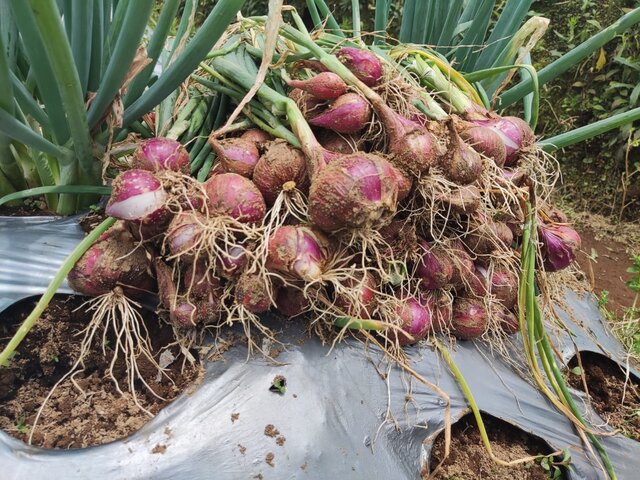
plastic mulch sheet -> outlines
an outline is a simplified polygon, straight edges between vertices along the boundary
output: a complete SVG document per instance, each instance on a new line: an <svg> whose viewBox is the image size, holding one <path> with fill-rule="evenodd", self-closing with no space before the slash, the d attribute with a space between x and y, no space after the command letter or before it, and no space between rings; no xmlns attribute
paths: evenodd
<svg viewBox="0 0 640 480"><path fill-rule="evenodd" d="M389 367L375 348L366 349L357 341L345 341L331 350L306 334L301 323L270 320L286 348L278 355L276 364L257 355L247 359L246 347L239 343L224 353L222 360L207 363L205 378L193 393L182 395L140 430L128 437L105 445L79 450L53 451L30 447L0 432L0 479L190 479L243 479L261 475L265 479L417 479L428 460L432 443L444 427L445 400L396 366ZM481 410L542 438L555 450L570 448L572 461L569 479L604 479L596 459L590 456L570 422L509 364L478 343L459 342L452 356L467 380ZM0 219L0 311L21 298L42 292L60 264L83 235L75 219ZM572 329L574 337L564 336L558 343L567 361L574 353L574 343L580 351L596 351L624 365L624 351L618 342L605 328L596 304L589 298L581 298L568 291L566 301L573 315L559 312ZM409 347L407 353L415 370L450 396L453 422L470 411L455 380L434 351L424 347ZM640 470L640 444L620 435L600 437L620 480L636 479ZM276 374L286 378L286 391L282 395L269 389ZM275 436L265 435L265 426L271 425L280 432ZM585 406L589 418L597 424L605 423ZM582 392L574 392L579 403L584 405ZM413 400L405 400L410 386ZM390 373L384 381L380 371ZM161 445L163 453L153 448Z"/></svg>

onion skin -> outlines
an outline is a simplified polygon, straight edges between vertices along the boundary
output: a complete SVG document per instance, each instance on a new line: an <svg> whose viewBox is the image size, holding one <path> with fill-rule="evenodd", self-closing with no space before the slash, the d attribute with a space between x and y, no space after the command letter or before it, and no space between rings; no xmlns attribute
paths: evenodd
<svg viewBox="0 0 640 480"><path fill-rule="evenodd" d="M122 287L124 294L135 299L155 289L155 282L151 275L151 264L146 252L143 248L139 248L137 243L127 229L123 222L117 222L95 242L76 263L67 276L69 286L75 291L87 296L97 296L108 293L118 286Z"/></svg>
<svg viewBox="0 0 640 480"><path fill-rule="evenodd" d="M210 139L210 143L217 156L222 167L226 172L238 174L250 179L260 156L257 146L253 141L241 138L218 139Z"/></svg>
<svg viewBox="0 0 640 480"><path fill-rule="evenodd" d="M507 153L505 144L500 135L490 128L480 125L470 125L465 128L460 129L459 133L462 139L468 143L473 149L491 159L492 159L497 166L501 167L505 164Z"/></svg>
<svg viewBox="0 0 640 480"><path fill-rule="evenodd" d="M200 241L202 233L202 225L208 220L205 216L197 212L193 212L185 211L175 216L167 228L166 239L171 254L179 257L181 261L187 264L193 262L193 250L196 244Z"/></svg>
<svg viewBox="0 0 640 480"><path fill-rule="evenodd" d="M420 287L429 290L436 290L442 288L450 282L453 274L453 266L446 254L436 247L431 247L425 240L420 240L419 245L420 259L417 263L415 273L421 280Z"/></svg>
<svg viewBox="0 0 640 480"><path fill-rule="evenodd" d="M464 237L464 242L470 251L477 255L487 255L495 251L498 246L496 239L498 234L495 223L492 219L488 217L482 212L478 211L469 217L469 231Z"/></svg>
<svg viewBox="0 0 640 480"><path fill-rule="evenodd" d="M479 265L474 265L474 269L469 275L465 277L466 283L464 290L472 296L480 298L484 297L487 293L487 285L488 281L487 278L488 274L486 269Z"/></svg>
<svg viewBox="0 0 640 480"><path fill-rule="evenodd" d="M486 309L481 300L465 298L458 298L453 301L452 318L452 332L458 339L467 340L478 338L484 333L488 325L488 317Z"/></svg>
<svg viewBox="0 0 640 480"><path fill-rule="evenodd" d="M399 319L402 330L412 336L413 340L399 332L395 333L397 339L400 345L404 346L409 344L418 342L426 337L429 331L431 324L431 318L430 311L422 305L419 301L412 297L405 297L398 300L395 312Z"/></svg>
<svg viewBox="0 0 640 480"><path fill-rule="evenodd" d="M539 238L542 243L542 256L544 260L544 267L547 272L555 272L563 269L567 267L575 260L576 252L580 247L581 243L581 239L578 233L568 226L557 224L546 224L538 223L538 234Z"/></svg>
<svg viewBox="0 0 640 480"><path fill-rule="evenodd" d="M336 295L334 305L350 316L362 319L373 318L377 305L376 291L379 287L373 274L366 272L362 281L351 279L348 282L347 287L353 290L357 290L357 295L359 299L360 306L359 310L349 299L348 296Z"/></svg>
<svg viewBox="0 0 640 480"><path fill-rule="evenodd" d="M434 333L446 332L451 329L452 303L450 297L438 291L424 292L420 298L420 303L429 311L431 318L431 327Z"/></svg>
<svg viewBox="0 0 640 480"><path fill-rule="evenodd" d="M495 231L499 240L502 242L503 246L507 247L511 247L513 240L514 236L512 231L510 227L504 222L494 221Z"/></svg>
<svg viewBox="0 0 640 480"><path fill-rule="evenodd" d="M160 181L152 173L145 170L134 169L123 172L114 179L112 193L105 209L105 213L109 216L124 220L130 220L145 221L151 223L166 216L165 207L168 197Z"/></svg>
<svg viewBox="0 0 640 480"><path fill-rule="evenodd" d="M518 161L521 150L534 144L535 140L535 136L529 125L523 120L517 117L507 116L484 120L476 120L471 123L482 125L492 129L501 137L506 148L506 157L504 165L508 167L515 165Z"/></svg>
<svg viewBox="0 0 640 480"><path fill-rule="evenodd" d="M248 263L248 259L244 249L239 246L234 246L229 249L227 256L221 257L218 258L218 273L225 278L232 279L238 275L245 267Z"/></svg>
<svg viewBox="0 0 640 480"><path fill-rule="evenodd" d="M484 166L481 156L472 148L462 140L454 128L450 123L450 131L451 139L449 149L450 154L442 157L440 163L446 178L459 185L467 185L474 182L479 179L482 174Z"/></svg>
<svg viewBox="0 0 640 480"><path fill-rule="evenodd" d="M300 89L294 89L289 92L288 97L295 101L298 107L306 119L309 119L321 112L326 102Z"/></svg>
<svg viewBox="0 0 640 480"><path fill-rule="evenodd" d="M382 78L383 74L383 70L382 65L377 56L370 51L352 47L343 47L337 53L337 58L359 79L366 85L370 87L377 85Z"/></svg>
<svg viewBox="0 0 640 480"><path fill-rule="evenodd" d="M369 103L362 97L355 93L346 93L331 103L328 109L321 113L309 119L309 124L318 127L326 128L339 133L350 134L359 132L370 122L372 113Z"/></svg>
<svg viewBox="0 0 640 480"><path fill-rule="evenodd" d="M272 135L258 128L252 128L245 131L240 137L245 140L249 141L253 143L258 147L267 142L273 140Z"/></svg>
<svg viewBox="0 0 640 480"><path fill-rule="evenodd" d="M377 105L376 111L382 120L389 137L389 151L393 156L393 164L415 175L426 174L432 166L436 165L439 159L445 152L435 136L424 127L417 123L405 118L394 112L385 105Z"/></svg>
<svg viewBox="0 0 640 480"><path fill-rule="evenodd" d="M357 141L355 137L348 135L342 135L330 130L325 130L320 133L319 141L323 148L331 152L345 155L355 153L356 149Z"/></svg>
<svg viewBox="0 0 640 480"><path fill-rule="evenodd" d="M294 182L296 188L303 191L307 188L308 182L305 157L300 150L292 147L284 141L275 141L269 145L268 149L260 158L254 170L253 182L262 195L267 204L272 206L286 182Z"/></svg>
<svg viewBox="0 0 640 480"><path fill-rule="evenodd" d="M493 302L490 306L490 310L492 315L498 323L499 327L505 334L510 335L517 334L520 330L519 320L516 315L502 304Z"/></svg>
<svg viewBox="0 0 640 480"><path fill-rule="evenodd" d="M204 261L201 260L192 264L186 269L183 280L185 288L191 298L202 299L207 299L211 304L219 303L223 293L219 279L214 276Z"/></svg>
<svg viewBox="0 0 640 480"><path fill-rule="evenodd" d="M454 240L451 244L450 248L446 250L451 257L453 265L453 274L451 280L451 284L455 286L464 286L465 284L464 279L476 270L473 261L460 240Z"/></svg>
<svg viewBox="0 0 640 480"><path fill-rule="evenodd" d="M309 300L304 296L304 292L299 288L288 286L279 288L276 300L276 307L279 313L288 318L292 318L302 314L309 308L310 304Z"/></svg>
<svg viewBox="0 0 640 480"><path fill-rule="evenodd" d="M473 185L466 185L453 190L448 194L439 195L436 199L443 203L455 213L462 214L470 214L475 212L480 208L482 197L479 189Z"/></svg>
<svg viewBox="0 0 640 480"><path fill-rule="evenodd" d="M348 87L341 77L332 72L322 72L306 80L292 80L288 82L289 87L302 90L321 100L334 100L347 92Z"/></svg>
<svg viewBox="0 0 640 480"><path fill-rule="evenodd" d="M155 172L165 170L169 170L179 172L186 174L190 174L190 165L189 154L183 145L177 141L172 139L161 137L157 137L143 141L135 152L132 164L132 169L140 169Z"/></svg>
<svg viewBox="0 0 640 480"><path fill-rule="evenodd" d="M208 202L214 213L223 215L227 215L243 223L257 223L263 220L266 213L266 205L262 195L253 182L246 178L234 173L224 173L212 177L203 184L207 195Z"/></svg>
<svg viewBox="0 0 640 480"><path fill-rule="evenodd" d="M518 289L519 279L517 275L511 271L494 269L490 279L490 291L500 303L510 310L510 309L514 308L518 300Z"/></svg>
<svg viewBox="0 0 640 480"><path fill-rule="evenodd" d="M269 239L266 267L270 270L289 274L297 278L310 282L321 278L328 257L327 250L327 240L322 234L308 227L302 226L288 226L278 228Z"/></svg>
<svg viewBox="0 0 640 480"><path fill-rule="evenodd" d="M334 232L343 229L357 229L383 225L389 222L397 210L398 184L396 180L398 174L393 166L383 158L370 154L359 153L343 157L328 165L313 179L309 196L308 208L312 223L327 232Z"/></svg>
<svg viewBox="0 0 640 480"><path fill-rule="evenodd" d="M235 296L236 302L242 305L248 311L256 314L265 312L269 310L271 306L271 302L267 287L261 277L253 274L244 274L237 279L235 291Z"/></svg>

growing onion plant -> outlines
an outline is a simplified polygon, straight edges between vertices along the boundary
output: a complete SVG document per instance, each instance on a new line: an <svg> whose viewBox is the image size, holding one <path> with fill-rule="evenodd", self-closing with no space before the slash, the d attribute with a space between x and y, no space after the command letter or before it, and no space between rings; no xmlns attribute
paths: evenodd
<svg viewBox="0 0 640 480"><path fill-rule="evenodd" d="M50 210L63 214L71 214L95 201L95 195L108 193L102 178L114 140L125 138L130 131L145 137L154 135L151 117L143 118L180 86L210 50L243 4L245 0L220 0L199 29L193 33L193 16L198 0L187 0L179 18L180 0L162 2L158 15L153 15L154 0L28 0L3 0L0 4L0 155L0 196L5 196L4 201L36 193L44 193ZM198 102L194 101L182 110L195 111Z"/></svg>

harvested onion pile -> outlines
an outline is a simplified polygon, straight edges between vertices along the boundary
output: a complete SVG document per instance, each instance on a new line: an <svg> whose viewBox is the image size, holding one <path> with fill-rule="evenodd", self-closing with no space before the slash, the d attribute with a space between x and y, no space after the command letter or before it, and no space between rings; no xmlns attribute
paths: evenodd
<svg viewBox="0 0 640 480"><path fill-rule="evenodd" d="M272 310L286 317L303 316L315 325L374 329L387 345L407 345L440 331L463 339L514 334L518 329L517 309L521 241L525 202L537 201L540 268L552 273L571 264L581 240L561 212L544 203L555 177L528 124L517 117L502 117L475 102L472 95L450 80L428 53L394 47L380 55L362 46L320 47L304 34L286 25L281 31L277 51L280 61L270 68L267 82L245 109L246 119L254 122L254 129L209 140L217 159L203 183L189 176L189 156L184 146L173 140L158 138L141 143L130 164L113 182L113 192L105 213L121 220L74 268L72 286L81 293L95 295L125 283L128 292L153 291L176 328L239 323L267 332L259 315ZM248 19L232 52L211 59L205 70L216 74L204 84L239 101L254 83L261 52L257 38L264 34L262 22ZM107 247L139 253L126 257L107 252ZM304 60L287 60L287 54L306 52ZM158 288L149 287L149 273L156 278ZM119 267L99 263L101 257Z"/></svg>

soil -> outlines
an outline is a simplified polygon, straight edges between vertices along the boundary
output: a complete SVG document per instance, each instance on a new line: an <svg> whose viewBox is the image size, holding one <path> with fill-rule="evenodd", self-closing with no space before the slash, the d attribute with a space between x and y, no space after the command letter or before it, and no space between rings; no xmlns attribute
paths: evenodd
<svg viewBox="0 0 640 480"><path fill-rule="evenodd" d="M606 308L614 312L617 316L622 317L625 308L631 307L635 294L625 283L631 279L631 274L626 271L631 265L630 258L632 254L640 254L640 243L630 246L620 238L610 234L605 235L589 227L578 227L582 241L582 245L576 259L580 266L587 276L587 280L590 284L595 294L600 298L603 291L608 292L608 301ZM640 226L637 227L638 233L640 233Z"/></svg>
<svg viewBox="0 0 640 480"><path fill-rule="evenodd" d="M629 381L625 383L625 374L618 365L603 356L589 352L581 353L581 359L584 376L591 399L591 405L610 426L620 429L623 434L635 440L640 441L640 384L637 379L630 377ZM584 385L582 377L579 372L569 374L569 382L574 388L584 391ZM571 368L578 366L577 359L573 359L570 363Z"/></svg>
<svg viewBox="0 0 640 480"><path fill-rule="evenodd" d="M42 202L34 202L28 203L26 202L22 204L17 206L10 206L4 205L0 206L0 216L46 216L53 215L55 214L45 208Z"/></svg>
<svg viewBox="0 0 640 480"><path fill-rule="evenodd" d="M507 480L548 480L548 474L538 463L533 461L509 467L499 466L495 464L488 455L480 437L475 420L472 414L468 414L452 426L452 437L450 449L450 453L442 467L434 476L423 475L423 479L432 478L440 480L469 480L480 479ZM483 420L486 427L494 455L503 460L508 461L535 455L552 453L549 446L542 440L519 429L499 419L483 414ZM444 433L436 439L432 452L430 463L431 468L435 468L444 454Z"/></svg>
<svg viewBox="0 0 640 480"><path fill-rule="evenodd" d="M120 394L107 374L112 352L108 336L105 357L100 347L95 345L85 361L85 369L74 376L74 382L68 379L58 386L46 404L33 434L32 443L40 447L61 449L80 448L107 443L135 432L151 418L136 405L127 387L126 370L122 361L116 362L114 370L115 376L124 393ZM78 333L89 323L89 315L82 306L86 299L74 296L56 296L19 348L7 367L0 369L0 428L17 439L27 441L37 413L52 388L69 370L76 360L82 338ZM167 377L159 377L157 367L141 357L138 362L141 375L161 399L157 398L137 380L135 386L139 403L154 415L178 395L197 381L201 373L201 366L181 362L180 357L167 367ZM0 350L5 345L22 321L32 310L36 300L26 300L14 305L0 316ZM143 314L153 347L154 359L173 341L171 328L160 323L154 314L147 312ZM169 347L173 354L178 356L177 347Z"/></svg>

